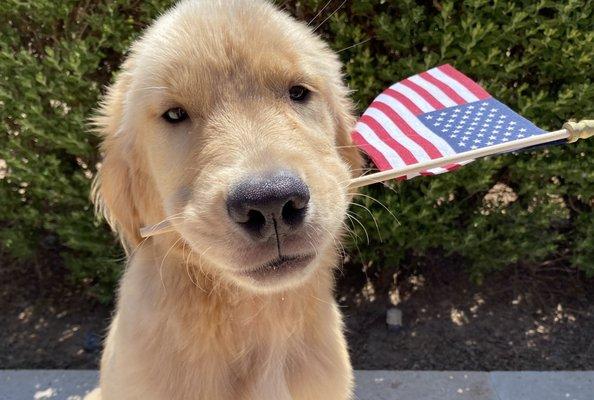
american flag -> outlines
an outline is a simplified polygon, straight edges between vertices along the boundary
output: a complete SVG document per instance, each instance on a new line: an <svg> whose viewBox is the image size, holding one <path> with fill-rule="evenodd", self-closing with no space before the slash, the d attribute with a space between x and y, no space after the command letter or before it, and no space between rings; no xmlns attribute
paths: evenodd
<svg viewBox="0 0 594 400"><path fill-rule="evenodd" d="M377 167L382 171L400 168L422 162L463 153L535 135L546 133L495 99L478 84L448 64L446 64L413 76L394 84L377 97L363 114L356 125L352 136L355 143L370 156ZM432 175L450 171L473 160L469 160L432 169L421 173L421 175ZM400 179L409 179L420 174L411 174Z"/></svg>

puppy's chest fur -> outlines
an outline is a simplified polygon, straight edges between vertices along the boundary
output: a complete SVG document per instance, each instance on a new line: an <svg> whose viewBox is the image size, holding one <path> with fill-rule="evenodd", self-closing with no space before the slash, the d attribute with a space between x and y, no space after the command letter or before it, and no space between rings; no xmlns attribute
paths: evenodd
<svg viewBox="0 0 594 400"><path fill-rule="evenodd" d="M350 385L350 369L341 330L340 318L331 295L331 271L321 271L313 283L282 294L261 296L248 295L219 281L204 279L200 282L193 282L173 265L167 265L167 273L143 264L147 261L138 256L129 268L122 283L118 313L110 331L102 366L102 382L139 382L134 385L114 385L127 391L112 398L175 399L293 399L344 398L336 395L336 390L347 392ZM117 376L111 376L112 371L117 371ZM341 382L335 382L341 376Z"/></svg>

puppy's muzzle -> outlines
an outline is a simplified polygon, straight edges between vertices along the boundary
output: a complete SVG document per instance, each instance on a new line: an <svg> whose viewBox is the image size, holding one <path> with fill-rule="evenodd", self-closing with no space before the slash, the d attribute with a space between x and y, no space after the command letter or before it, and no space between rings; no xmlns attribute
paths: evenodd
<svg viewBox="0 0 594 400"><path fill-rule="evenodd" d="M226 203L228 212L232 220L251 236L255 240L266 240L274 235L280 237L298 229L304 222L310 198L309 188L295 173L285 170L277 170L258 175L248 176L230 189Z"/></svg>

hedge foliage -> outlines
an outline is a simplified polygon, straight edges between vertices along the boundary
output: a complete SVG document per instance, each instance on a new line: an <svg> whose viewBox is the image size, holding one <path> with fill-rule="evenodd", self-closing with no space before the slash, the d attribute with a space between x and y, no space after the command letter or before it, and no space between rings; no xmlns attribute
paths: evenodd
<svg viewBox="0 0 594 400"><path fill-rule="evenodd" d="M5 0L0 3L0 112L2 143L0 147L0 240L3 252L15 262L44 264L49 254L59 254L77 281L85 281L101 299L109 299L121 267L122 253L105 224L94 217L88 194L99 160L96 139L85 126L105 85L110 82L130 43L148 23L173 2L166 0L99 0L95 1ZM422 1L352 0L333 13L343 1L332 0L311 25L321 24L317 31L327 39L345 62L347 78L360 111L388 84L447 61L482 83L492 94L545 129L557 129L568 118L594 117L594 3L589 0L546 1L474 0L457 1L445 0ZM534 265L550 260L566 260L566 265L594 276L594 141L568 146L560 146L475 162L455 173L368 188L351 211L369 232L369 245L362 228L353 221L354 234L360 237L352 253L360 260L392 268L435 250L460 259L474 277L480 279L486 272L519 263ZM303 21L309 21L327 4L326 0L276 1ZM370 197L388 206L389 212Z"/></svg>

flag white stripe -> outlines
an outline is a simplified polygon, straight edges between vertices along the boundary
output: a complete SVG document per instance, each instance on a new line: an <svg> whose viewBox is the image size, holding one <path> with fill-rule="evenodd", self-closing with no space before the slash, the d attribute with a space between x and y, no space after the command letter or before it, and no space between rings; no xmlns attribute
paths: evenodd
<svg viewBox="0 0 594 400"><path fill-rule="evenodd" d="M446 168L439 167L431 169L430 169L427 171L433 174L440 174L444 173L449 172Z"/></svg>
<svg viewBox="0 0 594 400"><path fill-rule="evenodd" d="M368 126L360 121L356 124L355 129L365 140L370 145L374 148L381 153L391 166L393 168L403 167L407 165L404 162L396 152L378 137L376 133Z"/></svg>
<svg viewBox="0 0 594 400"><path fill-rule="evenodd" d="M414 104L425 113L435 111L435 108L425 100L417 93L413 90L409 88L401 83L396 83L390 87L395 91L400 93L406 97Z"/></svg>
<svg viewBox="0 0 594 400"><path fill-rule="evenodd" d="M432 83L426 80L419 75L415 75L407 79L425 89L428 92L437 100L446 107L452 107L458 104L439 88Z"/></svg>
<svg viewBox="0 0 594 400"><path fill-rule="evenodd" d="M457 81L441 71L437 68L434 68L426 72L435 78L439 80L451 88L461 97L468 102L474 102L480 99L476 96L462 84Z"/></svg>
<svg viewBox="0 0 594 400"><path fill-rule="evenodd" d="M460 161L455 164L458 164L460 165L463 166L472 162L476 160L473 159L469 159L471 160Z"/></svg>
<svg viewBox="0 0 594 400"><path fill-rule="evenodd" d="M409 150L419 162L432 160L431 158L423 148L404 134L392 120L380 110L373 107L373 105L365 111L365 115L369 115L379 123L389 133L391 137ZM379 102L379 97L375 100Z"/></svg>
<svg viewBox="0 0 594 400"><path fill-rule="evenodd" d="M415 131L420 135L432 143L441 153L444 156L456 154L456 151L442 138L434 133L428 128L411 112L403 105L400 102L393 98L384 94L382 94L376 98L376 101L380 101L390 107Z"/></svg>
<svg viewBox="0 0 594 400"><path fill-rule="evenodd" d="M447 173L445 172L450 172L450 170L444 167L439 167L428 170L428 172L436 174ZM470 160L460 161L456 163L454 165L463 166L475 160L473 159Z"/></svg>

